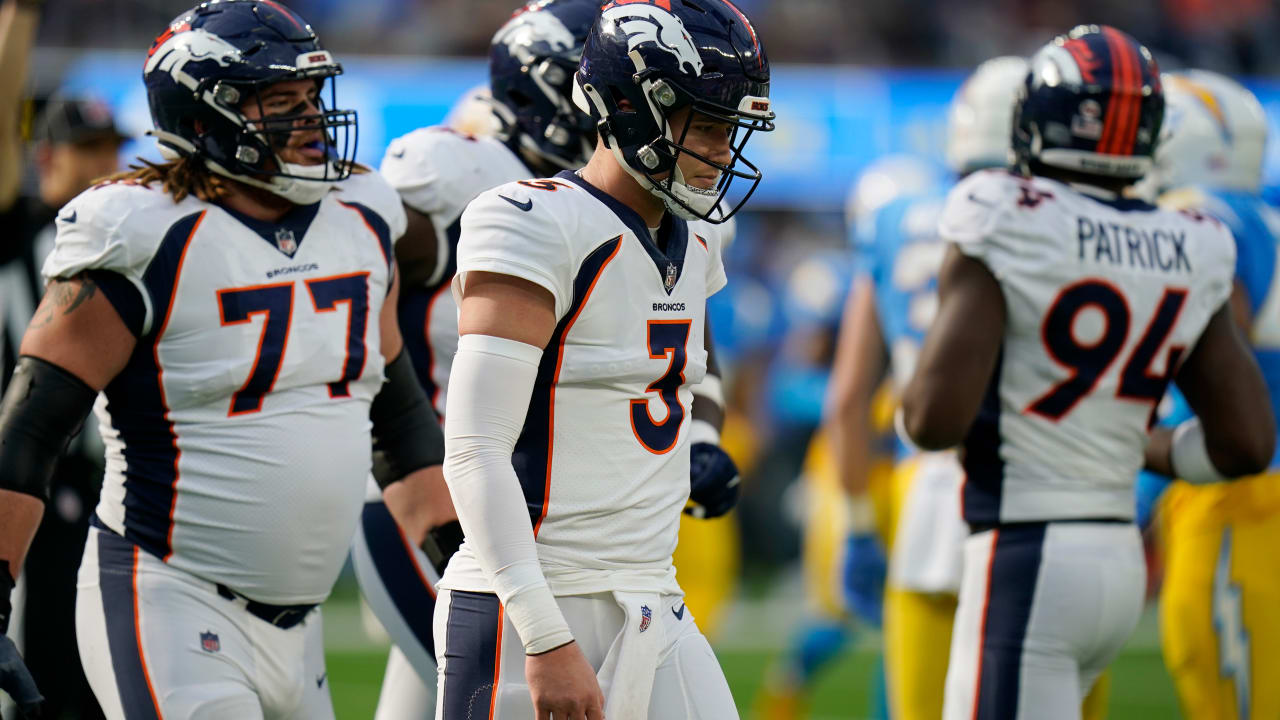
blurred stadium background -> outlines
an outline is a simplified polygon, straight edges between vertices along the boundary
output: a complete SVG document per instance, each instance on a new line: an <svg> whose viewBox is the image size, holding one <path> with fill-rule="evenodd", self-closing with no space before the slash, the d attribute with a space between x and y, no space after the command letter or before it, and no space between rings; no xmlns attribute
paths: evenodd
<svg viewBox="0 0 1280 720"><path fill-rule="evenodd" d="M810 437L819 422L833 335L851 272L844 207L851 184L870 163L894 152L921 156L941 164L947 104L967 71L991 55L1026 53L1081 21L1107 23L1125 29L1154 50L1164 70L1199 66L1235 75L1258 95L1269 115L1273 137L1280 128L1280 7L1274 0L1073 0L897 0L735 0L755 21L774 66L773 96L779 116L778 131L753 141L753 156L766 177L738 225L737 242L726 252L731 288L713 298L713 326L726 370L734 423L727 437L745 472L744 500L732 523L740 542L737 580L727 571L721 592L731 600L709 630L746 718L770 666L811 606L799 565L806 498L799 477ZM287 3L307 19L348 70L337 86L343 103L360 111L360 161L376 166L389 140L415 128L441 122L461 95L487 81L485 56L491 35L518 3L514 0L294 0ZM29 85L37 105L54 94L92 95L115 108L122 128L136 138L122 149L121 163L157 154L143 133L150 125L140 74L145 48L170 19L191 4L186 0L50 0L44 9ZM347 573L326 608L331 683L340 718L369 718L376 699L386 658L386 640L361 604L353 578ZM1160 659L1156 616L1150 611L1114 671L1110 718L1178 718L1172 687ZM810 709L814 718L868 718L872 713L877 633L859 630L853 650L823 673ZM1275 196L1280 188L1280 142L1269 146L1265 181Z"/></svg>

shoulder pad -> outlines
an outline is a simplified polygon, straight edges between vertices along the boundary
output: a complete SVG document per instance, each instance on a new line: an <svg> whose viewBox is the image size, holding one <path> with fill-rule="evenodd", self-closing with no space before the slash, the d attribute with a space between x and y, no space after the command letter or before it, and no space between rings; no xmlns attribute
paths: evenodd
<svg viewBox="0 0 1280 720"><path fill-rule="evenodd" d="M163 230L186 216L207 209L207 204L193 197L176 202L155 183L148 187L129 182L103 183L83 192L61 209L56 222L57 234L55 248L47 260L44 269L46 277L68 277L88 269L112 270L129 276L142 274L164 236Z"/></svg>
<svg viewBox="0 0 1280 720"><path fill-rule="evenodd" d="M380 216L389 228L392 243L403 235L407 226L407 218L400 197L378 171L371 171L360 173L354 173L348 178L337 185L336 197L341 201L358 203L369 208Z"/></svg>
<svg viewBox="0 0 1280 720"><path fill-rule="evenodd" d="M1018 184L1024 181L1002 170L984 170L972 174L959 182L948 194L939 222L938 233L943 240L963 245L979 243L992 232L1017 192Z"/></svg>
<svg viewBox="0 0 1280 720"><path fill-rule="evenodd" d="M572 300L572 276L578 262L561 222L564 202L555 196L564 188L542 189L536 183L554 183L567 186L563 181L540 180L508 183L482 193L468 205L462 216L457 262L459 277L470 271L494 272L524 278L547 289L555 297L557 318L563 316Z"/></svg>
<svg viewBox="0 0 1280 720"><path fill-rule="evenodd" d="M424 214L435 216L445 214L445 223L460 214L466 203L479 193L502 182L526 177L531 174L508 148L492 138L479 138L442 126L417 129L392 141L383 158L380 170L407 205Z"/></svg>
<svg viewBox="0 0 1280 720"><path fill-rule="evenodd" d="M116 273L128 280L140 291L147 308L142 330L148 331L152 319L143 277L170 229L208 209L208 204L190 196L177 203L156 184L149 188L135 183L117 182L96 186L79 195L60 211L56 224L57 233L54 249L45 260L42 271L46 279L67 278L88 270L104 270Z"/></svg>
<svg viewBox="0 0 1280 720"><path fill-rule="evenodd" d="M1168 191L1160 195L1157 201L1157 205L1162 208L1173 210L1203 209L1209 206L1211 198L1199 188L1187 187Z"/></svg>

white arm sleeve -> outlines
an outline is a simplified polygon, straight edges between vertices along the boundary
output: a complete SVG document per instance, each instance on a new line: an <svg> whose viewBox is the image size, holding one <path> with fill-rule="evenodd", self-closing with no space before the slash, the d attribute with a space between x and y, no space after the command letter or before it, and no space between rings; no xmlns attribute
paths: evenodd
<svg viewBox="0 0 1280 720"><path fill-rule="evenodd" d="M445 415L446 454L443 469L465 536L529 655L544 652L574 640L549 588L540 565L528 509L511 460L513 449L523 426L542 351L532 345L498 337L470 334L461 336L450 377Z"/></svg>

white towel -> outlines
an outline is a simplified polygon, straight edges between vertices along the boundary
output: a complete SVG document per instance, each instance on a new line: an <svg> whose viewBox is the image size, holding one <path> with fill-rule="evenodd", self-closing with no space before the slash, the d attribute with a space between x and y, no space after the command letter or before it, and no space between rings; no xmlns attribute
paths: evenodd
<svg viewBox="0 0 1280 720"><path fill-rule="evenodd" d="M657 593L624 592L616 591L612 593L625 615L624 625L611 646L597 675L605 698L605 719L610 720L647 720L650 699L659 656L665 644L664 630L661 622L662 596Z"/></svg>

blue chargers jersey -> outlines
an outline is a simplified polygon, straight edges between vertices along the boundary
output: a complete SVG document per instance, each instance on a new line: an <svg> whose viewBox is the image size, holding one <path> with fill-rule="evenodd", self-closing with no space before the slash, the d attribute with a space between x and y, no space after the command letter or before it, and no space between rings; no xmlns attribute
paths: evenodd
<svg viewBox="0 0 1280 720"><path fill-rule="evenodd" d="M936 314L938 305L937 276L946 248L937 233L938 220L943 208L948 188L943 187L920 194L902 196L881 207L870 222L859 223L852 239L856 252L857 272L860 280L873 282L877 313L885 344L889 351L895 389L900 390L912 375L925 335ZM899 456L906 454L906 447L900 444Z"/></svg>
<svg viewBox="0 0 1280 720"><path fill-rule="evenodd" d="M1280 257L1280 211L1255 194L1236 191L1215 191L1206 193L1205 209L1227 223L1237 244L1236 276L1246 293L1253 322L1249 340L1271 396L1273 411L1280 417L1280 267L1277 263ZM1278 464L1273 458L1272 468Z"/></svg>
<svg viewBox="0 0 1280 720"><path fill-rule="evenodd" d="M1249 340L1271 395L1273 410L1280 417L1280 272L1277 263L1280 258L1280 211L1255 194L1238 191L1195 191L1189 194L1181 193L1175 203L1182 206L1193 206L1210 213L1228 225L1236 241L1236 278L1245 290L1253 323ZM1172 426L1191 417L1192 413L1181 393L1172 387L1160 410L1161 425ZM1280 464L1273 458L1272 468Z"/></svg>

